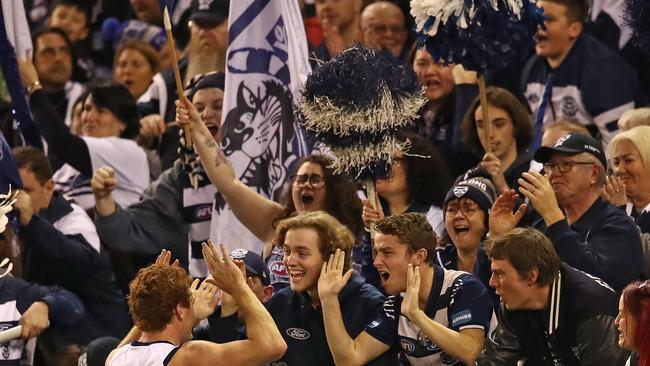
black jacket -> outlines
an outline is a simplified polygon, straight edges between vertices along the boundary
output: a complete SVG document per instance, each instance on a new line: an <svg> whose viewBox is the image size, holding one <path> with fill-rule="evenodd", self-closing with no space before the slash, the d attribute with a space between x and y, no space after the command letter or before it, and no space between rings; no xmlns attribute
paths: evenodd
<svg viewBox="0 0 650 366"><path fill-rule="evenodd" d="M287 350L283 357L271 365L335 365L326 338L322 311L320 307L312 307L310 298L304 293L297 293L286 287L278 292L266 303L266 307L274 320L288 346ZM358 274L354 273L339 295L342 316L345 327L350 337L356 338L375 317L379 308L383 305L385 298L377 289L366 283ZM242 338L237 335L237 314L225 318L209 317L210 332L219 338L215 341L224 342ZM397 354L391 350L368 364L370 365L397 365Z"/></svg>
<svg viewBox="0 0 650 366"><path fill-rule="evenodd" d="M554 290L549 291L549 306L542 310L508 310L502 303L498 317L498 327L486 338L486 347L476 363L481 366L497 366L516 365L518 360L526 358L526 366L578 365L601 366L611 366L624 365L630 353L617 346L618 334L614 321L618 311L618 298L613 290L601 281L562 263L560 279L555 279L560 289L555 302L551 296ZM556 327L548 323L556 313L559 320Z"/></svg>

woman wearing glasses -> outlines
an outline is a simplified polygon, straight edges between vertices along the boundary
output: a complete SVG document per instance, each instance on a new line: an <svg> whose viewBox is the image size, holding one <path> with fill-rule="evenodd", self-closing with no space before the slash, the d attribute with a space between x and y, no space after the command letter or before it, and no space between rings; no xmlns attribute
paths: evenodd
<svg viewBox="0 0 650 366"><path fill-rule="evenodd" d="M444 213L445 234L439 242L440 246L436 251L436 263L447 270L461 270L478 276L489 291L495 306L499 305L499 298L489 284L491 273L489 260L482 245L488 230L488 223L489 213L495 198L495 190L488 173L479 169L475 171L466 179L456 183L448 192L445 198L443 207Z"/></svg>
<svg viewBox="0 0 650 366"><path fill-rule="evenodd" d="M635 366L650 366L650 285L648 280L641 282L637 281L630 284L624 289L619 302L619 312L615 322L619 331L618 346L633 352L626 365Z"/></svg>
<svg viewBox="0 0 650 366"><path fill-rule="evenodd" d="M642 241L645 258L644 272L646 276L650 275L650 126L639 126L630 130L620 133L613 138L609 145L609 155L611 159L614 176L609 176L603 194L612 204L625 207L626 212L634 219L642 234Z"/></svg>
<svg viewBox="0 0 650 366"><path fill-rule="evenodd" d="M487 152L488 144L492 153L485 153L479 166L490 173L498 194L511 188L517 190L517 180L529 167L533 155L527 151L533 137L533 131L530 116L524 106L518 101L516 97L506 90L498 87L489 87L487 90L488 110L490 122L489 139L485 137L485 125L482 114L482 109L478 96L468 110L461 125L463 140L471 147Z"/></svg>

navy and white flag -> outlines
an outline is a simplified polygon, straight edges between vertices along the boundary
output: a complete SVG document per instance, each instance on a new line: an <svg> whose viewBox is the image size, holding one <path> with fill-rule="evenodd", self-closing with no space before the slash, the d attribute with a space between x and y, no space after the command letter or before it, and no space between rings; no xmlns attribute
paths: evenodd
<svg viewBox="0 0 650 366"><path fill-rule="evenodd" d="M11 149L6 141L2 132L0 132L0 194L6 194L9 190L10 185L13 189L18 188L22 188L22 182L16 165L12 155Z"/></svg>
<svg viewBox="0 0 650 366"><path fill-rule="evenodd" d="M308 60L308 50L302 17L297 1L257 0L231 1L229 21L229 45L227 53L226 83L222 127L222 149L242 182L264 196L277 200L289 175L289 167L301 156L308 152L302 132L295 122L296 106L300 101L300 90L311 70ZM211 237L218 242L225 243L230 249L243 248L260 253L263 244L238 222L228 207L218 198L212 220Z"/></svg>
<svg viewBox="0 0 650 366"><path fill-rule="evenodd" d="M42 149L42 142L31 117L26 97L19 76L16 58L26 59L32 57L32 47L30 31L28 25L23 2L7 0L2 0L0 8L0 64L5 81L12 100L12 115L18 126L26 144Z"/></svg>

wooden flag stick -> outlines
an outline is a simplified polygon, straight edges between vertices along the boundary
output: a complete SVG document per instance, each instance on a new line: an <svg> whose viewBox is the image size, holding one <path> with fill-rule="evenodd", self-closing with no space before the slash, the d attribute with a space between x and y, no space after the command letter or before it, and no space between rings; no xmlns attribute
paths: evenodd
<svg viewBox="0 0 650 366"><path fill-rule="evenodd" d="M485 146L485 153L492 153L491 146L490 136L491 124L489 118L486 85L485 78L483 74L478 77L480 105L481 105L483 126Z"/></svg>
<svg viewBox="0 0 650 366"><path fill-rule="evenodd" d="M174 73L178 96L178 100L182 101L184 95L183 92L183 84L181 80L180 72L178 62L172 30L169 14L167 7L165 7L164 12L164 26L165 28L172 58L172 65ZM192 139L189 127L183 126L185 141L185 145L188 149L192 147Z"/></svg>
<svg viewBox="0 0 650 366"><path fill-rule="evenodd" d="M364 181L365 186L368 197L367 197L369 201L373 208L377 209L376 204L377 200L377 196L375 186L375 182L374 178L366 178ZM371 240L375 240L374 239L376 233L375 229L375 225L373 222L370 226L370 232Z"/></svg>

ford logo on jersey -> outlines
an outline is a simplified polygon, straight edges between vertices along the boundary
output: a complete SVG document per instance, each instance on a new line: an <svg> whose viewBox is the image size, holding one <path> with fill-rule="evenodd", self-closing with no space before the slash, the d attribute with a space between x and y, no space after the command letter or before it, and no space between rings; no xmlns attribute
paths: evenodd
<svg viewBox="0 0 650 366"><path fill-rule="evenodd" d="M307 331L303 329L299 328L289 328L286 330L286 334L291 337L298 340L305 340L309 338L310 338L310 333Z"/></svg>

